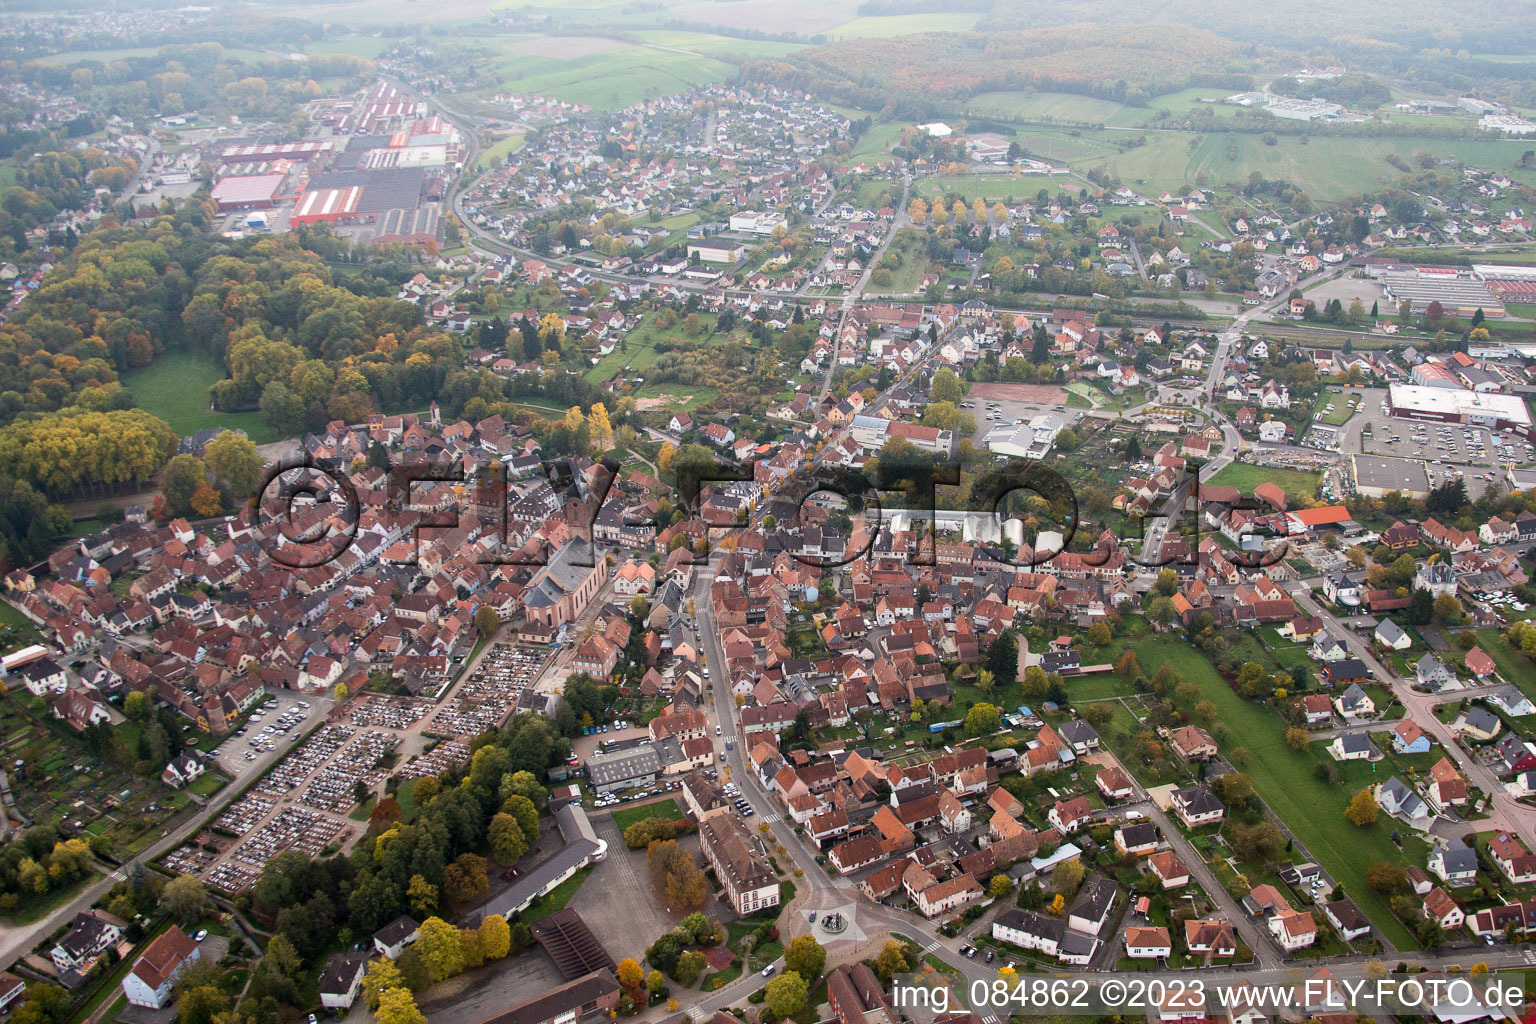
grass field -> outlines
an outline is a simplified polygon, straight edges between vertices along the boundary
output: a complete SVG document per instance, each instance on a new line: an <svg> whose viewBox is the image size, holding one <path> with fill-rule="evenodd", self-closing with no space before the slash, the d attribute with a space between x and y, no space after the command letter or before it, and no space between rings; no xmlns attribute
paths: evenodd
<svg viewBox="0 0 1536 1024"><path fill-rule="evenodd" d="M521 132L513 132L502 137L481 152L477 163L478 167L488 167L499 163L512 153L519 151L524 145L527 137Z"/></svg>
<svg viewBox="0 0 1536 1024"><path fill-rule="evenodd" d="M1356 407L1350 401L1351 396L1338 391L1324 390L1319 396L1313 412L1314 420L1334 426L1343 425L1354 413ZM1333 406L1333 411L1327 411L1330 402Z"/></svg>
<svg viewBox="0 0 1536 1024"><path fill-rule="evenodd" d="M1172 132L1147 134L1145 145L1108 155L1086 156L1072 160L1080 170L1099 167L1126 180L1145 180L1149 189L1175 189L1192 184L1201 173L1213 184L1245 183L1254 170L1268 178L1303 183L1311 196L1331 203L1401 179L1402 173L1385 160L1391 153L1410 161L1418 151L1459 159L1486 169L1496 169L1528 183L1536 178L1536 171L1514 168L1526 145L1510 140L1366 139L1319 137L1302 146L1299 136L1279 136L1275 146L1266 146L1260 135L1234 134L1235 159L1228 159L1228 136ZM1085 133L1110 148L1124 139L1125 132Z"/></svg>
<svg viewBox="0 0 1536 1024"><path fill-rule="evenodd" d="M1385 902L1364 885L1365 872L1374 862L1421 863L1425 847L1418 838L1409 838L1401 851L1389 839L1395 824L1387 817L1366 828L1355 828L1344 816L1344 810L1356 790L1371 783L1371 766L1360 762L1338 763L1340 783L1328 783L1314 775L1314 766L1322 760L1333 763L1319 743L1302 752L1285 745L1283 724L1267 707L1242 699L1217 673L1206 658L1177 637L1158 636L1133 644L1144 672L1153 674L1165 663L1172 663L1183 679L1200 689L1200 699L1213 702L1229 739L1222 743L1224 753L1243 746L1250 754L1242 768L1250 777L1256 792L1306 847L1311 856L1330 874L1400 949L1418 949L1418 942L1391 913Z"/></svg>
<svg viewBox="0 0 1536 1024"><path fill-rule="evenodd" d="M1288 496L1312 496L1319 481L1319 474L1238 463L1232 463L1204 483L1226 486L1234 486L1246 493L1251 493L1254 487L1266 482L1272 482L1279 486Z"/></svg>
<svg viewBox="0 0 1536 1024"><path fill-rule="evenodd" d="M968 200L980 197L987 200L1034 197L1040 189L1045 188L1054 192L1064 179L1060 176L1031 175L1004 173L965 175L943 175L925 178L914 186L913 194L927 198L939 195L959 195Z"/></svg>
<svg viewBox="0 0 1536 1024"><path fill-rule="evenodd" d="M966 103L967 110L982 114L1004 114L1008 116L1029 119L1047 119L1087 123L1107 123L1128 109L1118 102L1075 94L1043 92L990 92L978 94ZM1152 112L1142 109L1141 113L1144 118Z"/></svg>
<svg viewBox="0 0 1536 1024"><path fill-rule="evenodd" d="M345 54L370 59L375 59L396 41L392 39L361 36L352 38L332 41L319 41L311 43L304 48L307 53L324 55Z"/></svg>
<svg viewBox="0 0 1536 1024"><path fill-rule="evenodd" d="M257 413L222 413L209 409L207 389L226 375L216 363L199 353L171 350L150 366L122 374L122 384L135 396L138 406L166 420L177 433L184 435L199 429L224 426L241 428L258 444L278 440L276 433L262 423Z"/></svg>
<svg viewBox="0 0 1536 1024"><path fill-rule="evenodd" d="M232 413L216 412L209 407L208 388L226 377L223 369L204 355L187 351L170 351L149 366L123 374L122 383L133 395L139 407L164 419L178 435L188 435L200 429L226 427L243 429L254 443L263 444L281 439L278 433L264 424L256 412Z"/></svg>
<svg viewBox="0 0 1536 1024"><path fill-rule="evenodd" d="M980 14L972 12L938 12L880 16L859 17L824 33L831 39L867 38L883 38L929 32L959 32L971 30Z"/></svg>
<svg viewBox="0 0 1536 1024"><path fill-rule="evenodd" d="M621 372L643 375L656 361L659 355L655 348L658 342L671 338L696 342L706 338L715 325L715 317L707 313L699 315L704 330L697 336L687 335L680 321L665 329L657 324L657 314L653 314L622 339L624 343L605 356L585 372L586 379L594 383L602 383Z"/></svg>
<svg viewBox="0 0 1536 1024"><path fill-rule="evenodd" d="M850 162L870 162L889 157L890 146L900 139L904 124L875 124L860 138L850 154Z"/></svg>
<svg viewBox="0 0 1536 1024"><path fill-rule="evenodd" d="M653 817L663 817L673 821L684 817L675 799L670 799L649 803L628 806L614 811L612 815L615 825L621 833L631 825Z"/></svg>

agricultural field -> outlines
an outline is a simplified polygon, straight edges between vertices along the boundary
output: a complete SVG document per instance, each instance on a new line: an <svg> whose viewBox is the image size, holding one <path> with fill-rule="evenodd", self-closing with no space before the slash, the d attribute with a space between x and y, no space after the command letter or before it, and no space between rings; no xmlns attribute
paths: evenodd
<svg viewBox="0 0 1536 1024"><path fill-rule="evenodd" d="M1265 146L1262 135L1234 134L1236 159L1228 159L1228 136L1176 132L1148 132L1145 145L1108 155L1068 158L1078 170L1100 168L1124 181L1145 181L1148 190L1177 190L1192 185L1201 173L1214 185L1246 181L1254 170L1269 178L1302 183L1314 199L1333 203L1400 179L1404 174L1385 160L1393 153L1408 161L1419 151L1461 160L1486 169L1496 169L1527 182L1536 181L1536 170L1514 167L1526 145L1514 141L1472 140L1313 138L1304 146L1298 136L1279 136L1276 146ZM1083 132L1084 140L1092 136L1112 147L1122 133Z"/></svg>
<svg viewBox="0 0 1536 1024"><path fill-rule="evenodd" d="M243 429L255 444L264 444L281 439L278 432L264 424L256 412L229 413L213 411L209 405L208 388L226 377L225 371L205 355L188 351L168 351L149 366L122 374L121 381L124 387L133 394L138 407L165 420L178 435L186 436L200 429L226 427Z"/></svg>
<svg viewBox="0 0 1536 1024"><path fill-rule="evenodd" d="M305 52L313 54L324 55L345 54L370 59L375 59L396 41L392 39L360 36L352 38L332 41L315 41L305 47Z"/></svg>
<svg viewBox="0 0 1536 1024"><path fill-rule="evenodd" d="M745 55L755 57L778 57L803 49L805 44L789 43L766 40L752 40L707 33L666 30L646 30L633 33L639 38L650 44L672 48L688 50L707 55L720 53Z"/></svg>
<svg viewBox="0 0 1536 1024"><path fill-rule="evenodd" d="M830 39L869 38L882 38L928 32L959 32L971 30L980 14L972 12L938 12L880 16L859 17L824 33Z"/></svg>
<svg viewBox="0 0 1536 1024"><path fill-rule="evenodd" d="M970 200L979 197L989 200L1000 199L1008 200L1034 197L1042 187L1054 192L1060 183L1067 180L1060 176L1014 174L1004 171L995 173L960 175L942 175L925 178L914 186L913 193L924 198L942 195L958 195Z"/></svg>
<svg viewBox="0 0 1536 1024"><path fill-rule="evenodd" d="M617 110L652 96L666 95L689 87L727 80L737 74L735 66L707 56L650 46L629 46L565 59L555 56L509 53L490 61L490 70L500 75L499 89L550 96L602 110Z"/></svg>
<svg viewBox="0 0 1536 1024"><path fill-rule="evenodd" d="M978 114L995 114L1024 119L1043 119L1087 123L1108 123L1129 109L1115 101L1074 94L1043 92L989 92L979 94L966 102L966 110ZM1144 109L1140 112L1144 117L1151 112Z"/></svg>

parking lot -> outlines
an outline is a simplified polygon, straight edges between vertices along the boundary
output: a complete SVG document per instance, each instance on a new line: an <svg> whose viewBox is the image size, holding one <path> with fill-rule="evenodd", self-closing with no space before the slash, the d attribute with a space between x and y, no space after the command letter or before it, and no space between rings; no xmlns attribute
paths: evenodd
<svg viewBox="0 0 1536 1024"><path fill-rule="evenodd" d="M282 692L268 697L237 731L228 736L211 753L220 768L236 777L261 771L280 757L327 712L332 703L329 699L289 692Z"/></svg>
<svg viewBox="0 0 1536 1024"><path fill-rule="evenodd" d="M1497 485L1506 464L1525 465L1536 460L1536 450L1516 434L1476 426L1404 419L1389 417L1378 403L1367 402L1363 412L1348 425L1350 431L1360 431L1360 449L1368 454L1425 460L1433 483L1438 484L1459 471L1471 497L1477 498L1491 485ZM1363 433L1368 423L1369 433Z"/></svg>
<svg viewBox="0 0 1536 1024"><path fill-rule="evenodd" d="M970 439L978 452L986 452L984 443L987 433L997 426L1005 424L1024 425L1040 413L1053 412L1063 417L1065 425L1076 428L1086 410L1066 408L1065 404L1051 405L1005 399L966 398L961 404L961 411L971 414L976 422L976 430Z"/></svg>

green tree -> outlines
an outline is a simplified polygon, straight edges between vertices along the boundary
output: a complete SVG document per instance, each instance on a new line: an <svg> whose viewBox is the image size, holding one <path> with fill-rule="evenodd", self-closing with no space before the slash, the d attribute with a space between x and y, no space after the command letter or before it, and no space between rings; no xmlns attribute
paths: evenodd
<svg viewBox="0 0 1536 1024"><path fill-rule="evenodd" d="M501 622L500 617L496 609L488 605L482 605L474 614L474 625L481 638L489 638L500 628Z"/></svg>
<svg viewBox="0 0 1536 1024"><path fill-rule="evenodd" d="M125 697L123 708L125 716L131 720L143 724L155 713L152 699L148 693L141 691L132 691Z"/></svg>
<svg viewBox="0 0 1536 1024"><path fill-rule="evenodd" d="M796 1015L805 1008L809 990L807 981L795 971L787 970L767 984L764 989L765 1005L774 1018L780 1020Z"/></svg>
<svg viewBox="0 0 1536 1024"><path fill-rule="evenodd" d="M183 981L177 983L180 993L177 1002L177 1024L212 1024L216 1017L230 1008L230 997L216 984L186 985Z"/></svg>
<svg viewBox="0 0 1536 1024"><path fill-rule="evenodd" d="M190 923L197 920L202 914L208 900L206 888L203 882L194 876L183 874L167 883L161 890L161 902L166 911L182 923Z"/></svg>
<svg viewBox="0 0 1536 1024"><path fill-rule="evenodd" d="M1004 687L1011 685L1018 677L1018 641L1012 629L1004 629L987 649L987 667L992 671L998 684Z"/></svg>
<svg viewBox="0 0 1536 1024"><path fill-rule="evenodd" d="M948 402L958 405L964 394L964 389L958 377L953 370L947 367L942 367L934 373L930 386L930 399L934 402Z"/></svg>
<svg viewBox="0 0 1536 1024"><path fill-rule="evenodd" d="M673 976L683 985L690 987L697 982L707 964L707 960L702 953L695 951L690 951L681 954L678 958L674 968Z"/></svg>
<svg viewBox="0 0 1536 1024"><path fill-rule="evenodd" d="M1001 717L996 707L989 703L983 702L974 705L966 715L964 726L965 731L968 736L976 737L995 734L1001 726Z"/></svg>
<svg viewBox="0 0 1536 1024"><path fill-rule="evenodd" d="M516 863L528 850L529 844L518 821L512 814L498 813L491 820L488 831L488 837L491 849L499 864L508 865Z"/></svg>
<svg viewBox="0 0 1536 1024"><path fill-rule="evenodd" d="M208 470L225 485L238 502L253 496L262 474L262 460L253 442L242 434L227 429L209 442L204 451L203 460Z"/></svg>
<svg viewBox="0 0 1536 1024"><path fill-rule="evenodd" d="M194 455L178 455L171 459L162 476L161 490L171 510L178 515L186 515L192 511L192 498L198 487L206 482L207 470L203 461Z"/></svg>

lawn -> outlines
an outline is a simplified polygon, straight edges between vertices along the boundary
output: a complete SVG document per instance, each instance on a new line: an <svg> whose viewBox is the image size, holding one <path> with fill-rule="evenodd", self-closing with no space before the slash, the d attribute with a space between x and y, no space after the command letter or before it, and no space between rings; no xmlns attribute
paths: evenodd
<svg viewBox="0 0 1536 1024"><path fill-rule="evenodd" d="M1339 391L1325 390L1319 395L1313 414L1313 420L1335 426L1345 424L1354 414L1356 407L1350 400L1352 396ZM1332 411L1327 410L1331 402L1333 407Z"/></svg>
<svg viewBox="0 0 1536 1024"><path fill-rule="evenodd" d="M1508 682L1513 684L1532 700L1536 702L1536 664L1527 656L1504 640L1500 632L1495 629L1481 629L1476 631L1479 647L1494 660L1499 675Z"/></svg>
<svg viewBox="0 0 1536 1024"><path fill-rule="evenodd" d="M1254 488L1267 481L1277 485L1288 495L1293 497L1312 496L1318 484L1319 474L1239 463L1232 463L1204 483L1236 487L1245 493L1251 493Z"/></svg>
<svg viewBox="0 0 1536 1024"><path fill-rule="evenodd" d="M208 388L226 377L225 371L205 355L189 351L168 351L148 367L127 372L121 376L122 385L130 391L139 407L165 420L178 435L189 435L201 429L226 427L243 429L255 444L264 444L282 439L280 434L262 422L257 412L230 413L213 411L209 405Z"/></svg>
<svg viewBox="0 0 1536 1024"><path fill-rule="evenodd" d="M671 820L676 820L684 817L675 800L670 798L661 801L629 806L614 811L612 815L615 825L621 833L631 825L643 820L654 817L665 817Z"/></svg>
<svg viewBox="0 0 1536 1024"><path fill-rule="evenodd" d="M520 921L531 924L564 909L589 876L593 868L589 866L579 870L575 875L560 884L522 913Z"/></svg>
<svg viewBox="0 0 1536 1024"><path fill-rule="evenodd" d="M0 653L9 653L38 642L40 636L31 621L10 603L0 602Z"/></svg>
<svg viewBox="0 0 1536 1024"><path fill-rule="evenodd" d="M1224 727L1223 752L1242 746L1250 757L1240 768L1250 776L1255 791L1296 836L1311 855L1400 949L1418 949L1419 943L1391 913L1385 901L1365 886L1365 872L1374 862L1415 863L1422 861L1423 843L1410 837L1402 851L1389 839L1396 823L1385 817L1367 828L1356 828L1345 819L1344 810L1356 790L1372 782L1370 766L1359 762L1337 764L1341 782L1334 784L1318 779L1313 768L1322 761L1333 762L1318 743L1306 751L1295 751L1285 744L1283 724L1267 707L1242 699L1221 677L1207 659L1176 636L1156 636L1133 644L1144 672L1151 675L1164 663L1172 663L1183 680L1193 684L1219 709L1216 721Z"/></svg>

